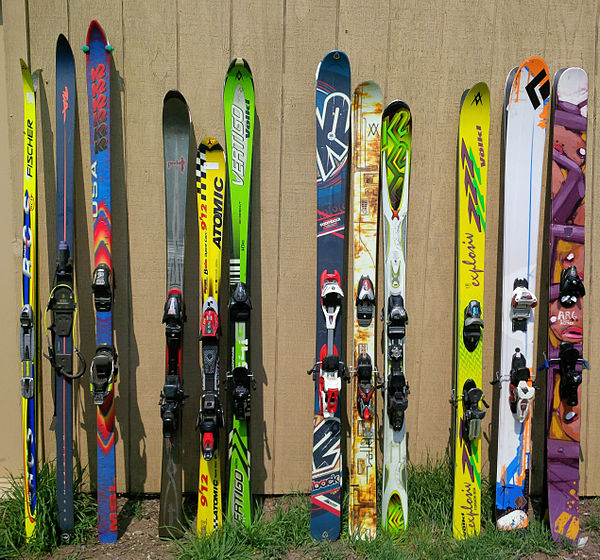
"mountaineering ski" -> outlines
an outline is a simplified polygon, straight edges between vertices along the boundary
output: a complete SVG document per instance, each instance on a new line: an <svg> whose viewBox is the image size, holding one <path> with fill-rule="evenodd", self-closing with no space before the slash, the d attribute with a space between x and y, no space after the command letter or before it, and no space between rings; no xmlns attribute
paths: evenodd
<svg viewBox="0 0 600 560"><path fill-rule="evenodd" d="M74 289L74 250L73 241L74 219L74 187L73 176L75 112L76 108L75 69L72 50L65 36L60 33L56 48L56 141L57 227L57 259L53 285L46 308L44 320L46 331L50 333L48 340L48 358L55 373L56 398L55 405L57 456L57 497L58 523L61 540L65 544L70 542L74 524L73 497L73 408L72 381L85 373L86 365L76 346L74 338L77 305ZM75 374L73 367L73 352L78 356L79 368ZM52 324L47 326L47 312L52 312Z"/></svg>
<svg viewBox="0 0 600 560"><path fill-rule="evenodd" d="M352 113L353 155L352 161L354 226L353 231L354 265L353 282L356 311L353 324L354 360L351 457L350 462L349 530L352 535L370 539L376 537L376 437L374 396L375 390L375 296L379 185L379 175L381 120L383 97L379 86L373 82L364 82L356 88L353 96Z"/></svg>
<svg viewBox="0 0 600 560"><path fill-rule="evenodd" d="M407 525L408 503L406 484L406 434L405 414L408 404L409 386L405 378L404 363L404 346L408 316L405 309L406 283L406 234L412 142L412 118L409 106L401 100L395 100L388 104L383 113L381 143L381 201L383 213L384 297L383 318L385 322L384 341L384 361L383 454L382 529L394 535L405 530Z"/></svg>
<svg viewBox="0 0 600 560"><path fill-rule="evenodd" d="M200 430L201 440L197 524L198 535L208 535L222 527L222 516L220 458L218 447L220 430L223 426L223 412L219 396L219 341L220 335L219 306L219 289L221 274L221 263L226 172L223 149L214 138L205 138L198 148L196 164L196 180L199 238L200 271L202 300L200 325L202 346L202 399L196 427Z"/></svg>
<svg viewBox="0 0 600 560"><path fill-rule="evenodd" d="M585 247L585 188L587 124L588 79L582 68L568 68L556 73L554 85L551 188L550 251L549 316L548 335L547 430L546 453L549 520L553 538L558 541L565 539L577 546L579 534L579 473L582 369L587 365L582 358L583 342L584 251Z"/></svg>
<svg viewBox="0 0 600 560"><path fill-rule="evenodd" d="M159 404L163 426L163 445L159 524L159 537L180 537L183 532L181 448L181 419L184 396L181 364L184 323L186 319L183 295L186 199L188 187L188 167L191 132L191 122L188 107L184 98L178 91L170 90L165 96L163 106L163 132L167 262L167 298L162 321L165 325L166 345L166 362L165 381Z"/></svg>
<svg viewBox="0 0 600 560"><path fill-rule="evenodd" d="M111 189L111 142L110 97L111 53L113 49L109 44L102 28L96 20L92 20L88 29L86 44L82 49L86 54L86 66L90 138L92 185L92 210L94 241L94 269L92 286L96 320L96 353L90 368L90 388L97 411L97 486L98 508L98 536L101 543L115 543L118 535L115 459L115 433L114 384L117 373L117 357L113 342L112 312L113 296Z"/></svg>
<svg viewBox="0 0 600 560"><path fill-rule="evenodd" d="M27 64L20 58L23 89L24 113L24 161L23 174L22 287L21 309L19 314L21 375L23 456L24 460L24 486L25 536L28 541L34 536L36 524L37 486L37 400L39 396L39 353L40 332L38 319L37 228L36 123L36 90Z"/></svg>
<svg viewBox="0 0 600 560"><path fill-rule="evenodd" d="M344 249L348 152L351 108L350 101L350 66L346 54L340 51L332 51L325 56L318 66L316 76L316 152L317 174L317 305L316 328L316 363L308 373L312 373L315 385L310 535L316 540L338 539L340 531L341 487L342 482L340 393L342 379L347 379L346 367L340 359L342 320Z"/></svg>
<svg viewBox="0 0 600 560"><path fill-rule="evenodd" d="M464 93L461 102L458 141L456 285L455 325L455 386L453 392L454 416L454 476L453 533L455 538L460 539L479 534L481 526L481 442L482 421L486 413L480 406L484 404L482 386L482 330L484 326L482 305L484 293L484 268L486 225L486 204L490 110L490 94L486 83L480 82Z"/></svg>
<svg viewBox="0 0 600 560"><path fill-rule="evenodd" d="M227 384L229 391L229 409L231 416L229 439L229 487L227 512L229 518L245 525L250 525L252 517L251 498L249 428L251 409L250 392L255 383L249 368L249 335L251 303L248 291L251 174L255 110L254 86L250 67L244 59L237 58L231 62L227 72L223 91L228 178L227 182L232 234L230 247L229 276L231 295L229 306L230 331L229 336L231 368L227 375Z"/></svg>
<svg viewBox="0 0 600 560"><path fill-rule="evenodd" d="M529 466L531 450L531 422L535 375L533 370L534 322L533 309L536 305L537 255L544 149L549 113L550 80L545 62L541 58L533 57L524 62L517 70L510 73L506 83L504 125L504 218L502 310L501 356L498 382L500 386L495 516L497 527L505 530L526 528L528 524L529 478Z"/></svg>

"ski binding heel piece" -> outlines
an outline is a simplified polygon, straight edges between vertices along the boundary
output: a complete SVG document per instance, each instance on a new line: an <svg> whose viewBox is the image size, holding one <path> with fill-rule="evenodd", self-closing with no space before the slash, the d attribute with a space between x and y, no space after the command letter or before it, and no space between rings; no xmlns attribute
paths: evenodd
<svg viewBox="0 0 600 560"><path fill-rule="evenodd" d="M163 422L163 436L169 439L175 436L178 426L178 413L180 404L184 401L185 397L184 393L180 385L178 375L167 375L165 379L165 383L162 390L159 405L161 409L161 418Z"/></svg>
<svg viewBox="0 0 600 560"><path fill-rule="evenodd" d="M572 266L562 270L560 278L560 302L563 307L569 308L576 304L579 298L583 297L585 294L585 287L578 273L576 266Z"/></svg>
<svg viewBox="0 0 600 560"><path fill-rule="evenodd" d="M219 330L220 326L216 300L212 297L208 297L203 305L203 310L201 320L201 334L200 339L207 337L218 337L220 331Z"/></svg>
<svg viewBox="0 0 600 560"><path fill-rule="evenodd" d="M110 267L104 263L101 263L95 268L93 276L92 288L95 308L97 312L109 312L112 308L112 280Z"/></svg>
<svg viewBox="0 0 600 560"><path fill-rule="evenodd" d="M482 332L481 332L484 327L484 323L481 314L481 306L479 302L473 299L464 310L463 340L465 347L469 352L473 352L476 348L481 338Z"/></svg>
<svg viewBox="0 0 600 560"><path fill-rule="evenodd" d="M560 381L559 392L561 399L565 400L568 407L574 407L578 405L578 388L582 381L582 372L577 370L577 363L582 362L579 351L570 341L563 341L560 345L559 353L560 367L559 371L560 375ZM572 420L575 413L571 413L574 415L566 420Z"/></svg>
<svg viewBox="0 0 600 560"><path fill-rule="evenodd" d="M211 391L207 391L202 397L202 406L197 418L196 427L201 433L201 447L203 456L206 461L210 461L213 457L218 447L218 429L223 426L223 412L218 399L218 395Z"/></svg>
<svg viewBox="0 0 600 560"><path fill-rule="evenodd" d="M526 364L525 358L518 347L516 348L511 361L510 382L510 389L509 400L512 413L516 415L519 422L523 423L528 416L535 393L535 389L528 382L530 379L530 371Z"/></svg>
<svg viewBox="0 0 600 560"><path fill-rule="evenodd" d="M250 417L250 388L256 389L256 385L253 374L246 368L241 366L236 368L231 372L227 373L227 382L232 391L233 413L238 420L243 420Z"/></svg>
<svg viewBox="0 0 600 560"><path fill-rule="evenodd" d="M403 374L397 372L393 372L388 379L388 383L386 388L387 396L387 412L391 427L395 431L400 431L404 424L405 415L408 405L408 394L410 394L409 387Z"/></svg>
<svg viewBox="0 0 600 560"><path fill-rule="evenodd" d="M531 310L537 306L537 298L529 289L527 279L515 279L513 287L513 291L511 303L511 309L512 331L521 331L525 332L527 328L527 322L532 315Z"/></svg>
<svg viewBox="0 0 600 560"><path fill-rule="evenodd" d="M344 373L344 365L339 361L339 356L334 354L329 356L323 356L321 364L321 369L319 379L320 402L322 415L327 418L334 416L337 410L341 388L341 384Z"/></svg>
<svg viewBox="0 0 600 560"><path fill-rule="evenodd" d="M230 317L233 322L247 322L250 318L250 313L252 306L247 289L246 283L241 282L237 282L229 303Z"/></svg>
<svg viewBox="0 0 600 560"><path fill-rule="evenodd" d="M361 276L357 288L356 304L357 310L357 319L360 327L368 327L373 320L375 307L375 296L373 284L368 276Z"/></svg>
<svg viewBox="0 0 600 560"><path fill-rule="evenodd" d="M463 427L465 439L474 440L481 436L481 427L482 421L485 416L485 411L479 408L480 401L486 404L483 400L483 394L482 390L478 388L473 379L467 379L463 387L463 393L462 397L464 414L464 425Z"/></svg>
<svg viewBox="0 0 600 560"><path fill-rule="evenodd" d="M371 382L373 373L372 360L368 354L364 353L359 355L357 362L357 407L360 417L365 420L370 420L373 416L372 408L373 406L373 396L375 388Z"/></svg>
<svg viewBox="0 0 600 560"><path fill-rule="evenodd" d="M90 387L95 405L102 405L109 393L117 373L117 366L114 351L111 345L107 344L102 344L97 347L95 356L92 360L90 368Z"/></svg>

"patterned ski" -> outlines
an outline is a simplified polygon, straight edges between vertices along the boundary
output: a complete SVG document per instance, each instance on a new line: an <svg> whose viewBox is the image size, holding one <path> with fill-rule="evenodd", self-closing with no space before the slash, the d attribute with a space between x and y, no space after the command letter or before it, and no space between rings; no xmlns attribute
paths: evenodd
<svg viewBox="0 0 600 560"><path fill-rule="evenodd" d="M250 392L254 385L253 375L249 369L249 335L251 303L248 290L251 175L255 110L253 78L248 64L243 58L236 58L231 63L227 72L223 93L228 174L228 196L231 220L230 271L229 278L231 293L229 308L231 370L227 375L227 383L229 390L229 413L231 417L229 439L229 473L228 518L249 526L252 519L249 431L251 408Z"/></svg>
<svg viewBox="0 0 600 560"><path fill-rule="evenodd" d="M318 67L316 77L316 151L317 173L317 306L316 329L316 362L312 371L315 387L310 535L317 540L327 539L334 540L339 537L340 527L342 468L340 441L341 427L340 393L342 380L347 376L344 364L340 359L342 320L344 247L348 150L350 126L350 66L347 56L342 51L332 51L325 56Z"/></svg>
<svg viewBox="0 0 600 560"><path fill-rule="evenodd" d="M207 535L222 528L222 513L219 441L220 430L223 426L223 413L219 396L219 346L220 332L219 309L219 287L221 275L221 264L226 173L223 149L214 138L205 138L198 147L196 173L201 289L202 296L201 317L202 364L203 376L201 409L198 416L197 427L200 431L202 452L200 457L197 525L198 535Z"/></svg>
<svg viewBox="0 0 600 560"><path fill-rule="evenodd" d="M406 283L406 237L412 140L412 118L409 106L402 101L396 100L387 105L383 113L381 145L382 192L381 201L383 213L384 297L385 332L383 336L384 344L383 479L382 504L382 525L384 530L392 534L398 534L406 529L408 516L408 505L406 471L406 433L405 414L408 404L409 386L405 378L404 361L404 346L408 316L405 309Z"/></svg>
<svg viewBox="0 0 600 560"><path fill-rule="evenodd" d="M349 530L352 535L370 539L376 537L376 436L374 399L375 387L375 314L376 298L375 294L379 188L379 171L382 109L383 97L379 86L373 82L363 82L354 91L352 111L353 155L352 164L354 225L353 229L354 267L354 300L356 307L354 318L354 364L351 455L350 464Z"/></svg>
<svg viewBox="0 0 600 560"><path fill-rule="evenodd" d="M504 167L504 219L501 360L498 382L500 386L495 518L499 529L520 529L528 526L529 468L531 448L531 421L535 374L533 369L534 319L533 309L536 305L537 255L544 147L549 113L550 82L545 62L541 58L531 57L516 70L512 83L508 79L507 86L511 91L506 96Z"/></svg>
<svg viewBox="0 0 600 560"><path fill-rule="evenodd" d="M455 538L460 539L479 534L481 525L481 426L485 412L481 407L483 401L482 382L482 346L485 242L486 232L486 202L489 134L490 120L490 96L487 84L480 82L464 94L461 103L458 145L456 291L456 351L454 400L455 406L454 431L454 476L453 533Z"/></svg>
<svg viewBox="0 0 600 560"><path fill-rule="evenodd" d="M37 437L36 433L37 421L37 403L39 388L39 350L40 335L38 305L37 242L37 187L36 164L37 153L36 146L36 95L33 81L27 64L20 59L24 100L24 156L23 179L23 208L22 305L19 316L21 369L22 421L24 476L25 534L27 541L33 537L36 524L37 488Z"/></svg>
<svg viewBox="0 0 600 560"><path fill-rule="evenodd" d="M96 354L92 361L90 371L90 387L97 410L97 484L98 506L98 535L100 543L111 543L117 540L117 514L114 424L115 420L114 399L114 384L117 373L117 358L113 343L112 313L113 293L111 190L111 178L110 77L112 48L108 43L105 33L97 21L93 19L88 29L86 45L83 49L86 54L86 65L90 138L92 185L92 217L94 221L94 270L92 287L96 314Z"/></svg>
<svg viewBox="0 0 600 560"><path fill-rule="evenodd" d="M159 537L180 537L183 531L181 449L181 424L184 396L181 363L184 323L186 319L183 292L184 269L186 201L188 186L188 168L191 128L190 115L186 101L178 91L172 90L165 95L163 106L163 131L165 198L167 252L166 256L167 298L164 308L163 320L165 324L166 352L165 382L161 394L160 407L163 426L163 445L159 523Z"/></svg>
<svg viewBox="0 0 600 560"><path fill-rule="evenodd" d="M580 408L582 372L585 363L582 358L583 340L584 253L585 237L585 180L586 160L588 81L586 72L580 68L568 68L557 73L555 78L553 113L552 164L551 185L550 258L547 407L547 475L549 518L553 538L558 541L566 539L577 545L579 532L579 501L578 497L581 412Z"/></svg>

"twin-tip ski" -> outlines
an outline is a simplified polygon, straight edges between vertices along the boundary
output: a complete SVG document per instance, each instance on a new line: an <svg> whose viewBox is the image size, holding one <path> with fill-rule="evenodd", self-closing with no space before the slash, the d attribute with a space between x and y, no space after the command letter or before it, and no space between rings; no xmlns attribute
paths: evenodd
<svg viewBox="0 0 600 560"><path fill-rule="evenodd" d="M92 182L92 210L94 241L94 268L92 288L94 299L96 322L96 354L91 363L90 372L90 388L97 411L97 485L98 507L98 535L100 543L111 543L117 540L117 514L114 425L115 421L114 398L114 385L117 373L117 357L113 342L112 312L113 306L113 293L111 187L111 138L110 101L111 47L99 23L93 19L88 29L86 44L83 48L86 58Z"/></svg>
<svg viewBox="0 0 600 560"><path fill-rule="evenodd" d="M186 319L183 295L186 199L188 187L188 168L191 128L190 115L186 101L178 91L172 90L165 95L163 107L163 129L167 256L167 298L164 308L163 320L166 337L166 362L165 381L159 402L163 427L163 445L159 525L160 537L180 537L183 531L181 449L181 419L184 396L181 364L184 323Z"/></svg>
<svg viewBox="0 0 600 560"><path fill-rule="evenodd" d="M312 371L315 387L310 536L317 540L327 539L334 540L340 536L340 521L342 469L340 442L341 434L341 410L339 405L342 379L347 377L345 366L340 359L343 292L342 287L343 280L346 189L350 120L350 66L347 56L342 51L332 51L326 55L319 65L316 76L316 150L317 172L317 279L316 362Z"/></svg>
<svg viewBox="0 0 600 560"><path fill-rule="evenodd" d="M379 86L373 82L363 82L354 91L352 110L353 156L352 160L353 198L354 297L355 307L353 330L354 352L354 368L352 418L352 435L350 465L349 529L351 535L373 539L376 535L376 443L374 394L375 390L375 343L376 269L381 121L383 97Z"/></svg>
<svg viewBox="0 0 600 560"><path fill-rule="evenodd" d="M479 534L481 523L481 441L482 421L485 416L482 386L482 346L484 278L488 152L490 117L490 95L486 83L478 83L463 95L461 102L458 143L457 215L456 318L456 330L454 407L455 411L454 428L454 478L453 531L454 537L460 539Z"/></svg>
<svg viewBox="0 0 600 560"><path fill-rule="evenodd" d="M412 137L412 117L408 105L402 101L396 100L387 105L383 113L381 144L381 162L383 227L384 283L384 364L383 461L382 520L383 529L395 535L406 529L408 508L406 481L406 434L405 414L408 404L409 385L406 380L404 368L404 346L408 316L405 308L406 282L406 236Z"/></svg>
<svg viewBox="0 0 600 560"><path fill-rule="evenodd" d="M200 268L202 302L200 323L202 347L202 400L196 426L200 433L201 446L197 522L198 535L208 535L222 527L222 511L219 442L220 430L223 426L223 413L219 395L219 341L221 332L219 317L219 287L220 283L226 172L223 149L214 138L205 138L198 148L196 167L197 206L198 212Z"/></svg>
<svg viewBox="0 0 600 560"><path fill-rule="evenodd" d="M536 305L537 255L544 147L549 115L550 82L546 65L542 59L534 57L525 61L517 70L510 73L506 84L504 126L504 218L502 312L501 360L498 381L500 387L495 517L498 529L522 529L528 526L529 470L531 447L531 423L535 373L533 369L534 323L533 309Z"/></svg>
<svg viewBox="0 0 600 560"><path fill-rule="evenodd" d="M584 253L585 239L585 178L586 160L588 81L586 72L580 68L569 68L556 73L554 90L551 183L550 256L547 407L547 433L546 452L549 520L553 538L558 541L566 539L577 545L579 533L579 499L578 495L581 415L581 392L582 370L586 365L582 358L583 340Z"/></svg>
<svg viewBox="0 0 600 560"><path fill-rule="evenodd" d="M49 310L52 314L52 324L46 328L49 335L47 356L55 373L56 396L57 488L58 524L62 543L69 543L74 527L73 494L73 408L72 381L84 374L86 365L74 342L74 336L77 304L74 289L74 251L73 240L74 218L74 190L73 173L75 114L76 109L75 68L72 50L65 36L60 34L57 41L56 54L56 172L57 194L57 260L53 284L45 314L45 326ZM74 373L73 360L74 351L78 356L79 368Z"/></svg>
<svg viewBox="0 0 600 560"><path fill-rule="evenodd" d="M20 347L21 369L22 423L24 474L25 535L28 541L33 537L36 524L37 486L37 449L36 445L37 411L39 364L39 343L40 331L38 319L37 228L36 126L36 92L30 71L26 63L20 59L24 100L24 156L23 179L22 286L21 310L19 315L20 329Z"/></svg>
<svg viewBox="0 0 600 560"><path fill-rule="evenodd" d="M251 177L255 110L253 81L250 67L244 59L236 58L230 64L224 84L224 106L228 177L228 196L231 220L230 270L229 277L231 296L229 307L231 358L231 369L226 376L229 390L229 413L231 417L229 439L229 473L228 518L249 526L252 518L251 498L249 430L251 390L254 386L254 379L249 367L249 340L250 314L252 307L248 291L248 265Z"/></svg>

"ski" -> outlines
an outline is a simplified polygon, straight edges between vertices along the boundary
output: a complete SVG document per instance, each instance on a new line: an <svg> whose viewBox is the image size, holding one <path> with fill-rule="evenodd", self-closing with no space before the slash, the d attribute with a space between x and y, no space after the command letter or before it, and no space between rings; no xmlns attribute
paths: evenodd
<svg viewBox="0 0 600 560"><path fill-rule="evenodd" d="M181 448L181 419L184 396L181 363L184 323L186 319L183 292L184 268L186 199L188 186L188 167L191 130L190 114L185 99L178 91L170 90L165 96L163 106L163 128L167 258L167 297L162 321L165 325L166 345L166 362L165 381L159 402L163 429L163 444L159 524L159 537L180 537L183 532Z"/></svg>
<svg viewBox="0 0 600 560"><path fill-rule="evenodd" d="M52 323L46 327L48 334L48 358L54 371L56 391L55 407L57 455L57 497L58 523L61 541L66 544L70 542L74 525L73 496L73 404L72 381L84 374L86 366L74 339L77 304L74 289L74 250L73 241L74 219L74 137L76 102L75 79L75 66L71 48L65 36L60 33L56 48L56 127L57 241L57 259L53 285L46 308L45 325L48 311L52 313ZM73 370L73 353L78 357L78 371Z"/></svg>
<svg viewBox="0 0 600 560"><path fill-rule="evenodd" d="M223 149L214 138L205 138L198 148L196 164L196 177L199 238L200 269L202 300L200 325L202 346L202 399L196 427L200 430L201 440L197 525L197 535L207 535L222 528L222 514L219 440L220 430L223 426L223 413L219 396L219 344L220 332L219 309L219 289L221 274L221 263L226 172Z"/></svg>
<svg viewBox="0 0 600 560"><path fill-rule="evenodd" d="M90 366L90 388L97 411L97 485L98 507L98 538L101 543L112 543L117 541L117 501L116 494L114 385L117 373L117 357L113 342L112 312L113 292L111 189L111 142L110 99L111 55L112 49L102 28L96 20L92 20L88 29L86 44L82 49L86 54L86 67L90 137L92 188L92 210L94 241L94 267L92 287L96 320L96 352Z"/></svg>
<svg viewBox="0 0 600 560"><path fill-rule="evenodd" d="M583 340L584 253L585 243L585 170L586 159L588 80L586 72L580 68L569 68L558 72L555 77L552 138L550 245L549 320L548 331L547 432L546 446L548 503L550 526L553 538L558 541L565 539L577 545L579 534L579 501L578 497L581 413L580 401L581 395L582 370L586 365L582 358Z"/></svg>
<svg viewBox="0 0 600 560"><path fill-rule="evenodd" d="M500 387L495 515L497 527L504 530L526 528L528 524L529 478L529 466L531 450L531 422L535 375L533 368L534 320L533 309L536 305L537 255L544 147L549 114L550 83L546 63L540 58L532 57L524 62L507 80L505 96L504 135L504 219L501 352L500 370L497 381Z"/></svg>
<svg viewBox="0 0 600 560"><path fill-rule="evenodd" d="M39 387L39 358L38 354L40 329L38 321L37 226L36 123L36 92L30 71L26 63L20 59L24 100L24 156L23 179L23 221L22 240L23 244L22 267L22 290L21 309L19 314L21 371L22 419L24 474L25 535L28 541L32 539L36 525L37 485L37 403Z"/></svg>
<svg viewBox="0 0 600 560"><path fill-rule="evenodd" d="M406 436L405 413L408 403L409 386L405 378L404 363L404 346L408 316L405 308L406 282L406 235L412 139L412 118L409 106L402 101L394 100L383 111L381 145L381 158L384 276L384 359L383 456L382 529L394 535L406 530L408 515L408 502L406 480Z"/></svg>
<svg viewBox="0 0 600 560"><path fill-rule="evenodd" d="M254 379L249 367L250 338L249 334L251 303L248 290L250 198L255 109L254 88L250 67L244 59L236 58L231 62L226 75L223 93L228 174L227 182L232 234L230 247L229 278L231 293L229 311L231 368L227 375L227 384L229 391L229 487L227 512L229 519L249 526L252 519L251 494L249 429L251 397L250 392L254 385Z"/></svg>
<svg viewBox="0 0 600 560"><path fill-rule="evenodd" d="M316 362L311 372L315 383L311 507L310 533L314 540L337 539L340 533L341 486L342 480L341 441L341 410L339 404L342 379L347 379L346 367L340 359L342 321L345 219L346 208L347 168L351 112L350 97L350 66L346 54L340 51L332 51L325 56L318 66L316 77L316 151L317 173L317 305L316 328Z"/></svg>
<svg viewBox="0 0 600 560"><path fill-rule="evenodd" d="M462 539L481 533L481 441L482 421L485 415L482 385L482 356L484 273L488 149L490 121L490 96L487 84L480 82L465 93L461 101L458 142L457 213L457 228L455 330L455 384L453 397L454 407L454 474L453 533L455 538Z"/></svg>
<svg viewBox="0 0 600 560"><path fill-rule="evenodd" d="M374 397L375 389L375 339L376 271L381 123L383 97L379 86L373 82L364 82L353 91L352 118L353 231L354 266L353 279L355 310L353 328L354 362L351 453L350 464L349 529L351 535L370 539L375 538L377 525L376 490L376 437Z"/></svg>

